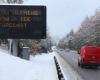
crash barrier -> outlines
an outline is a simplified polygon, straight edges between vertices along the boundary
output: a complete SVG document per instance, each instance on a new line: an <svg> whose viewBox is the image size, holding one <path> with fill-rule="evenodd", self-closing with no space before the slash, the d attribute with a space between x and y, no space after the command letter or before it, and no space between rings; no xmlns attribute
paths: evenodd
<svg viewBox="0 0 100 80"><path fill-rule="evenodd" d="M63 75L59 65L57 60L55 56L54 55L54 59L57 71L58 77L59 80L65 80L64 76Z"/></svg>
<svg viewBox="0 0 100 80"><path fill-rule="evenodd" d="M83 79L78 73L78 72L73 69L70 65L71 64L69 64L64 60L62 56L61 56L57 53L55 54L58 61L61 69L64 77L65 79L66 80L83 80Z"/></svg>

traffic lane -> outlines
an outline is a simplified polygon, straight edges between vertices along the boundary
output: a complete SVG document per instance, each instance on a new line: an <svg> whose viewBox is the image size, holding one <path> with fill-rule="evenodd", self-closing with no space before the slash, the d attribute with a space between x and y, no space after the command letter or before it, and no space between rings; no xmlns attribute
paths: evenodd
<svg viewBox="0 0 100 80"><path fill-rule="evenodd" d="M77 71L84 80L100 80L100 67L99 69L87 68L82 68L78 67L78 57L79 55L73 52L71 52L59 51L59 54L70 64L73 69Z"/></svg>

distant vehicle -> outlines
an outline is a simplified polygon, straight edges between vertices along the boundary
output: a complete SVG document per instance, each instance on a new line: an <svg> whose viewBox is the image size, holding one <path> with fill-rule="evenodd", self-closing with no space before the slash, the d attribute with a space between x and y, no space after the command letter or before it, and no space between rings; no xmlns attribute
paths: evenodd
<svg viewBox="0 0 100 80"><path fill-rule="evenodd" d="M78 60L78 66L82 67L87 66L92 66L96 67L100 66L100 47L90 46L84 46L80 49L79 53L80 51L80 54Z"/></svg>
<svg viewBox="0 0 100 80"><path fill-rule="evenodd" d="M57 50L56 46L52 46L52 51L56 51Z"/></svg>
<svg viewBox="0 0 100 80"><path fill-rule="evenodd" d="M71 50L69 49L64 50L68 52Z"/></svg>
<svg viewBox="0 0 100 80"><path fill-rule="evenodd" d="M63 49L58 49L61 51L63 51Z"/></svg>
<svg viewBox="0 0 100 80"><path fill-rule="evenodd" d="M61 48L59 48L59 52L60 50L61 52L65 50Z"/></svg>

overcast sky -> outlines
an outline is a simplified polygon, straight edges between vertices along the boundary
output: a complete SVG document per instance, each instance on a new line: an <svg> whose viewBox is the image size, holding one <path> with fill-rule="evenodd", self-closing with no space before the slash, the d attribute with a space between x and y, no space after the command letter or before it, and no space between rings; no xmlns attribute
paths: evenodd
<svg viewBox="0 0 100 80"><path fill-rule="evenodd" d="M25 0L24 3L24 4L39 5L46 5L47 7L47 24L49 31L51 35L51 36L56 37L54 36L59 37L60 37L60 38L65 36L66 34L70 32L71 28L72 29L76 31L78 30L79 26L86 16L89 16L94 15L94 14L96 10L96 9L100 8L100 0Z"/></svg>

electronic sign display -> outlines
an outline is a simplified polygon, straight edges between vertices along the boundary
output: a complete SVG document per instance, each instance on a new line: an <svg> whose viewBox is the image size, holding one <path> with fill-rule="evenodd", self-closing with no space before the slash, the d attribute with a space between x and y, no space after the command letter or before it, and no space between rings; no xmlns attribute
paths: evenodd
<svg viewBox="0 0 100 80"><path fill-rule="evenodd" d="M46 6L36 6L20 5L0 5L0 38L8 39L6 38L13 39L45 39L46 37Z"/></svg>

